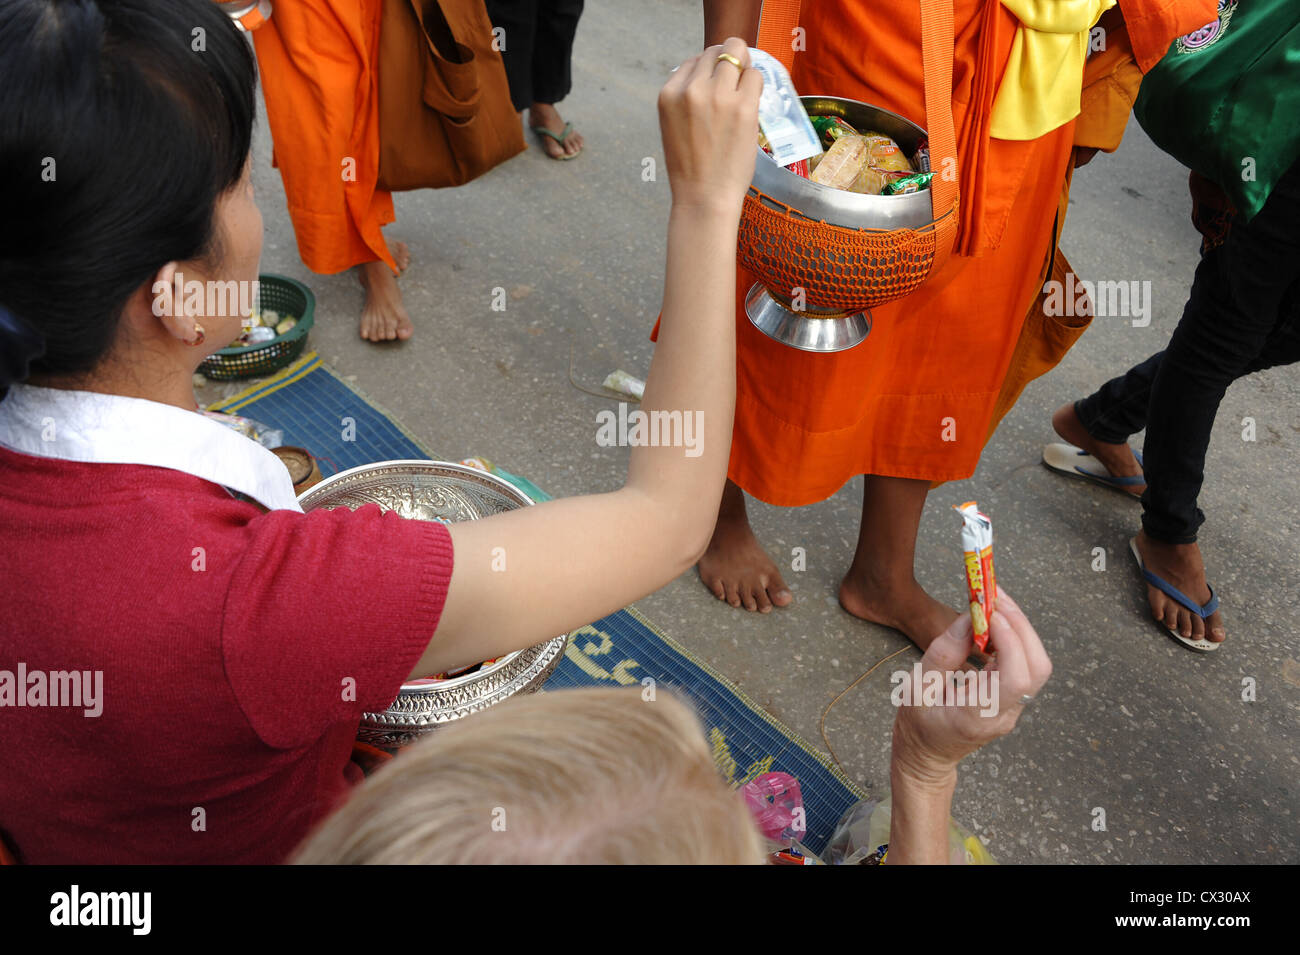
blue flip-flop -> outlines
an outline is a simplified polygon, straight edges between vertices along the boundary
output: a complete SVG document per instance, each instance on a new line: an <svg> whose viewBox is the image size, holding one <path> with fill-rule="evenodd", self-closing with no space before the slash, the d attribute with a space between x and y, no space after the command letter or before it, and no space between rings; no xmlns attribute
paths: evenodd
<svg viewBox="0 0 1300 955"><path fill-rule="evenodd" d="M1183 607L1205 620L1219 608L1220 600L1210 587L1211 597L1204 605L1200 605L1192 598L1146 568L1137 546L1136 537L1130 540L1130 549L1146 581L1160 590ZM1221 644L1202 638L1185 638L1174 628L1165 627L1169 634L1182 645L1196 652L1210 652L1217 651Z"/></svg>
<svg viewBox="0 0 1300 955"><path fill-rule="evenodd" d="M1045 446L1042 456L1043 464L1050 470L1074 478L1118 490L1137 500L1137 496L1127 492L1126 488L1146 484L1145 475L1128 476L1124 477L1111 475L1104 465L1096 458L1085 451L1067 443L1059 442ZM1139 466L1143 465L1142 455L1138 450L1133 451Z"/></svg>

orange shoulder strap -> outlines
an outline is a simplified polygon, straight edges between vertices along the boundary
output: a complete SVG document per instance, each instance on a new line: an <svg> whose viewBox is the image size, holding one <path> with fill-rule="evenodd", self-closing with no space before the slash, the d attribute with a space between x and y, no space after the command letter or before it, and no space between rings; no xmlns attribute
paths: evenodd
<svg viewBox="0 0 1300 955"><path fill-rule="evenodd" d="M798 24L801 4L801 0L762 0L757 47L773 55L781 63L789 73L792 69L794 50L794 31Z"/></svg>
<svg viewBox="0 0 1300 955"><path fill-rule="evenodd" d="M935 174L931 184L932 214L935 224L935 259L930 274L938 272L946 261L955 241L959 220L956 210L959 190L955 133L951 104L954 51L953 0L919 0L921 8L921 34L925 92L925 122L930 144L931 167ZM757 46L773 55L790 71L794 57L794 32L799 20L801 0L763 0Z"/></svg>

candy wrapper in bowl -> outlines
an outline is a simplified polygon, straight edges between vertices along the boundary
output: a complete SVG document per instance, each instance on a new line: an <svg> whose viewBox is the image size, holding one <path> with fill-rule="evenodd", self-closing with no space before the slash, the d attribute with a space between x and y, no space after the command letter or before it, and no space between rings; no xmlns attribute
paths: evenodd
<svg viewBox="0 0 1300 955"><path fill-rule="evenodd" d="M961 537L970 611L975 645L981 653L986 652L989 640L989 623L995 608L997 588L992 549L993 537L991 522L987 516L979 512L976 502L972 501L954 507L963 517Z"/></svg>

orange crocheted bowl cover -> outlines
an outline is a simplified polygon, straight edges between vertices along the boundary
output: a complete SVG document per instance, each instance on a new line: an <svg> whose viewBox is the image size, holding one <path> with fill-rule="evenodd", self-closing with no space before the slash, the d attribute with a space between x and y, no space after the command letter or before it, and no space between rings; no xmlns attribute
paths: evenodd
<svg viewBox="0 0 1300 955"><path fill-rule="evenodd" d="M895 300L915 290L930 274L936 247L935 222L917 229L878 230L846 228L810 218L792 207L751 187L745 198L739 227L738 252L740 261L757 275L770 292L786 299L795 298L799 288L808 307L834 311L858 311Z"/></svg>

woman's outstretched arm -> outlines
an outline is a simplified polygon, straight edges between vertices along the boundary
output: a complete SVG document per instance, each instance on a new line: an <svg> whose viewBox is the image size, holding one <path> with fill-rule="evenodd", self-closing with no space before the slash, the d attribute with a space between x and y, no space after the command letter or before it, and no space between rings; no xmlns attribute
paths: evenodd
<svg viewBox="0 0 1300 955"><path fill-rule="evenodd" d="M588 623L654 591L687 570L704 551L715 523L729 456L735 395L735 250L741 202L754 170L760 76L718 57L723 51L748 66L746 44L734 38L687 61L670 78L659 96L659 115L672 194L661 332L640 407L651 432L672 442L664 446L633 446L625 486L614 492L562 499L450 527L456 560L441 623L412 675L427 675L522 648Z"/></svg>

